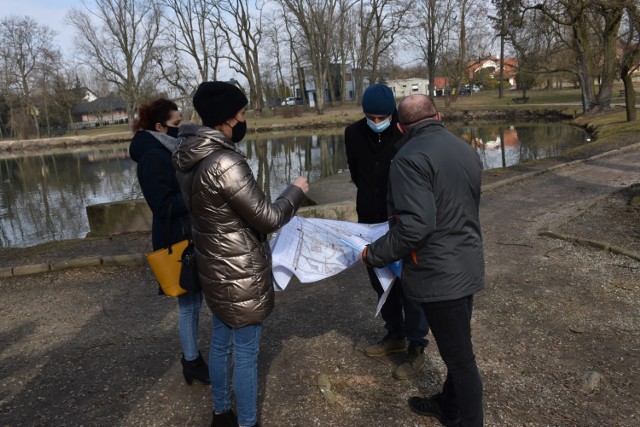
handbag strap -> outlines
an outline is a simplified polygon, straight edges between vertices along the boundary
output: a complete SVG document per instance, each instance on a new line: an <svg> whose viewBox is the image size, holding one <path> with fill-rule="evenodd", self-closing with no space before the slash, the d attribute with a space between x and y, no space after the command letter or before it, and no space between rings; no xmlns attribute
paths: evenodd
<svg viewBox="0 0 640 427"><path fill-rule="evenodd" d="M195 178L195 174L196 172L195 169L192 173L191 178L190 188L189 203L189 207L188 209L190 217L190 222L189 220L192 230L193 228L193 219L192 206L193 190L193 186ZM190 229L189 232L189 243L193 243L192 233Z"/></svg>
<svg viewBox="0 0 640 427"><path fill-rule="evenodd" d="M171 254L172 252L172 244L169 244L168 242L170 238L171 222L171 216L172 204L170 203L167 209L167 214L165 222L166 222L165 229L165 243L163 247L168 249L168 253Z"/></svg>
<svg viewBox="0 0 640 427"><path fill-rule="evenodd" d="M169 241L171 228L171 215L172 203L170 203L167 209L167 213L165 229L165 243L163 247L168 249L169 254L173 253L172 252L172 244L166 243ZM189 208L188 206L189 213L192 217L191 211L192 213L192 206L193 184L195 175L195 171L191 177L191 194L189 197ZM189 236L188 240L192 242L191 234L191 230L189 230Z"/></svg>

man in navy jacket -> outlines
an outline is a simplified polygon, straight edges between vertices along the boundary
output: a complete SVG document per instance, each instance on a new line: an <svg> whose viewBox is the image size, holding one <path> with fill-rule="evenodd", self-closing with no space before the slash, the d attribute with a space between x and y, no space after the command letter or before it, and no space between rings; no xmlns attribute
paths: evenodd
<svg viewBox="0 0 640 427"><path fill-rule="evenodd" d="M357 186L356 207L358 222L368 224L382 223L388 221L387 202L387 187L390 164L402 135L397 127L397 115L395 98L391 89L382 84L374 84L365 90L362 100L362 106L365 117L347 127L345 131L345 140L348 163L352 181ZM428 325L419 302L405 298L400 280L396 280L381 310L381 315L388 333L382 340L363 349L366 356L379 357L391 353L404 353L403 361L394 369L393 376L397 379L408 379L414 377L425 364L424 349L428 342L425 338L428 332ZM367 269L371 284L380 299L384 291L372 267Z"/></svg>
<svg viewBox="0 0 640 427"><path fill-rule="evenodd" d="M429 398L413 397L408 400L411 409L420 414L437 418L442 424L450 426L483 426L482 383L473 352L470 326L474 294L484 287L484 259L479 214L482 164L478 155L467 143L444 129L432 99L424 95L411 95L399 104L399 128L408 140L393 158L389 174L389 206L394 222L388 233L365 248L362 254L363 261L369 266L382 267L401 258L403 262L403 288L407 297L421 303L438 347L440 354L448 369L442 392Z"/></svg>

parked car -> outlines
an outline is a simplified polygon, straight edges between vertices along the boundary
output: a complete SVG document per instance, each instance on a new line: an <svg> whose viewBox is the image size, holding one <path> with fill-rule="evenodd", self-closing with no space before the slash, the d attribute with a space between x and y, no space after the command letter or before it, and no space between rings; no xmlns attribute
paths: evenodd
<svg viewBox="0 0 640 427"><path fill-rule="evenodd" d="M282 101L281 105L284 106L302 105L302 98L291 97L287 97L284 101Z"/></svg>
<svg viewBox="0 0 640 427"><path fill-rule="evenodd" d="M458 92L459 95L470 95L471 93L470 87L467 85L463 85L459 87Z"/></svg>
<svg viewBox="0 0 640 427"><path fill-rule="evenodd" d="M461 85L459 89L459 94L462 95L469 95L473 92L474 93L478 93L480 92L480 88L476 85L471 86L469 85Z"/></svg>

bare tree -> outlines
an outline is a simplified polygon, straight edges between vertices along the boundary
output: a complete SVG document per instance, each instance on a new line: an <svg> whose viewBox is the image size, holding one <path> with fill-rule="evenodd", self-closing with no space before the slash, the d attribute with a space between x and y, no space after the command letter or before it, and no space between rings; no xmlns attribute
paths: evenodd
<svg viewBox="0 0 640 427"><path fill-rule="evenodd" d="M93 4L83 3L85 10L71 9L67 15L67 19L77 32L77 48L82 62L94 70L115 86L123 97L127 108L128 119L131 126L144 89L151 79L153 60L155 53L155 44L160 32L161 24L161 8L156 0L93 0Z"/></svg>
<svg viewBox="0 0 640 427"><path fill-rule="evenodd" d="M616 44L623 13L627 0L557 0L546 2L538 0L531 0L524 2L527 10L541 10L550 20L571 30L568 42L576 57L576 71L582 91L583 103L583 108L585 112L598 108L609 108L613 84L616 74ZM600 83L597 95L595 82L599 77Z"/></svg>
<svg viewBox="0 0 640 427"><path fill-rule="evenodd" d="M28 138L28 127L23 126L33 120L37 137L40 137L39 124L39 110L34 103L32 83L36 80L36 75L41 71L40 67L49 53L54 52L52 45L55 32L45 25L41 25L29 16L18 17L12 16L0 20L0 37L3 41L0 51L0 65L3 71L4 83L8 94L13 94L16 98L18 105L17 109L12 106L11 114L14 122L14 128L18 128L20 136L24 138Z"/></svg>
<svg viewBox="0 0 640 427"><path fill-rule="evenodd" d="M223 40L218 24L217 10L211 0L160 0L168 11L162 31L165 48L158 50L155 59L165 80L185 97L189 96L201 81L217 80L220 58L219 53Z"/></svg>
<svg viewBox="0 0 640 427"><path fill-rule="evenodd" d="M504 66L505 40L507 35L508 23L507 13L514 8L511 4L514 0L492 0L493 3L497 12L497 16L491 16L489 17L493 22L497 30L499 41L500 50L499 57L499 81L498 86L499 94L498 98L503 98L504 93Z"/></svg>
<svg viewBox="0 0 640 427"><path fill-rule="evenodd" d="M279 0L284 10L292 15L292 22L301 35L308 50L308 59L311 66L315 89L315 99L316 111L318 115L324 114L326 84L328 79L332 36L337 20L337 0Z"/></svg>
<svg viewBox="0 0 640 427"><path fill-rule="evenodd" d="M61 67L56 70L53 81L53 98L52 115L56 123L62 125L66 125L67 129L72 130L77 136L77 129L73 126L74 120L72 114L72 110L74 106L82 102L85 93L79 78L73 71L64 67Z"/></svg>
<svg viewBox="0 0 640 427"><path fill-rule="evenodd" d="M298 84L301 96L305 104L309 101L307 92L306 91L303 69L303 58L310 58L307 47L302 40L303 39L292 21L289 17L286 7L281 3L282 16L284 23L284 29L286 30L287 36L286 40L288 45L289 55L289 64L291 80L291 86Z"/></svg>
<svg viewBox="0 0 640 427"><path fill-rule="evenodd" d="M429 84L429 94L433 96L435 89L435 81L436 73L441 61L451 62L442 57L442 53L448 51L451 44L451 38L454 37L454 17L457 12L457 1L451 0L440 1L432 0L419 0L419 7L416 8L416 25L408 31L407 36L409 43L415 45L419 49L420 55L420 59L427 65L427 69Z"/></svg>
<svg viewBox="0 0 640 427"><path fill-rule="evenodd" d="M52 129L53 124L52 119L52 106L55 107L55 98L52 97L57 73L57 71L62 69L61 53L57 50L53 50L45 49L38 67L39 70L37 80L40 95L39 100L41 115L44 119L44 123L46 127L47 137L53 136Z"/></svg>
<svg viewBox="0 0 640 427"><path fill-rule="evenodd" d="M445 105L448 106L456 102L459 94L459 88L461 84L469 79L469 73L467 65L467 44L466 40L467 28L467 18L469 11L469 6L472 0L459 0L457 7L457 15L452 16L452 24L451 32L453 35L445 47L442 57L442 66L445 77L451 86L458 89L450 92L445 90L444 93Z"/></svg>
<svg viewBox="0 0 640 427"><path fill-rule="evenodd" d="M270 74L275 86L264 91L268 100L274 101L278 98L283 99L288 95L287 84L284 75L284 70L286 58L286 52L283 48L288 42L282 31L283 22L280 19L279 11L273 11L266 20L265 37L268 44L265 49L271 53L271 62L262 61L262 65L263 69L262 74L264 76Z"/></svg>
<svg viewBox="0 0 640 427"><path fill-rule="evenodd" d="M264 92L261 74L259 49L262 41L262 5L260 0L253 1L247 0L219 0L217 4L220 30L225 34L229 53L228 57L231 68L243 75L247 80L249 87L249 97L256 115L261 116L264 103Z"/></svg>
<svg viewBox="0 0 640 427"><path fill-rule="evenodd" d="M370 0L372 24L369 30L369 39L371 43L371 51L370 64L371 68L370 81L377 82L381 80L380 75L380 66L382 57L389 51L395 41L397 35L401 28L401 24L404 17L413 6L410 2L403 2L396 0Z"/></svg>
<svg viewBox="0 0 640 427"><path fill-rule="evenodd" d="M411 3L403 0L342 0L339 28L343 28L344 34L340 43L348 48L348 56L352 63L352 77L354 81L356 100L360 103L360 96L363 92L366 78L371 82L383 81L381 67L385 59L392 57L391 48L403 27L402 23L412 5Z"/></svg>
<svg viewBox="0 0 640 427"><path fill-rule="evenodd" d="M348 51L353 39L351 28L351 23L349 10L350 6L350 0L339 0L337 5L341 19L338 20L336 30L334 33L335 44L334 42L334 52L333 56L336 58L336 62L340 64L341 84L342 92L339 100L342 104L348 100L348 94L346 90L347 85L349 58ZM353 81L353 74L350 76ZM352 69L353 72L353 64Z"/></svg>
<svg viewBox="0 0 640 427"><path fill-rule="evenodd" d="M635 121L637 116L636 109L636 94L633 86L632 75L640 66L640 7L637 2L629 1L625 7L626 17L626 30L622 35L619 42L620 52L619 59L620 57L620 77L624 85L626 112L627 121Z"/></svg>

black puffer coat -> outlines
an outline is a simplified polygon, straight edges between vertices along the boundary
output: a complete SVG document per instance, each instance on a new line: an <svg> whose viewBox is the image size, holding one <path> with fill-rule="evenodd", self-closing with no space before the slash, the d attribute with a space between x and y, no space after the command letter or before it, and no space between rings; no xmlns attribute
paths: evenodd
<svg viewBox="0 0 640 427"><path fill-rule="evenodd" d="M180 129L181 144L173 157L173 163L177 170L177 177L186 200L191 199L192 215L192 234L195 244L201 285L208 305L216 316L229 325L237 328L261 322L270 314L274 305L274 295L271 266L271 254L267 234L275 231L290 220L304 200L304 194L298 186L289 185L274 203L268 200L255 179L245 157L239 150L223 133L204 126L183 125Z"/></svg>

